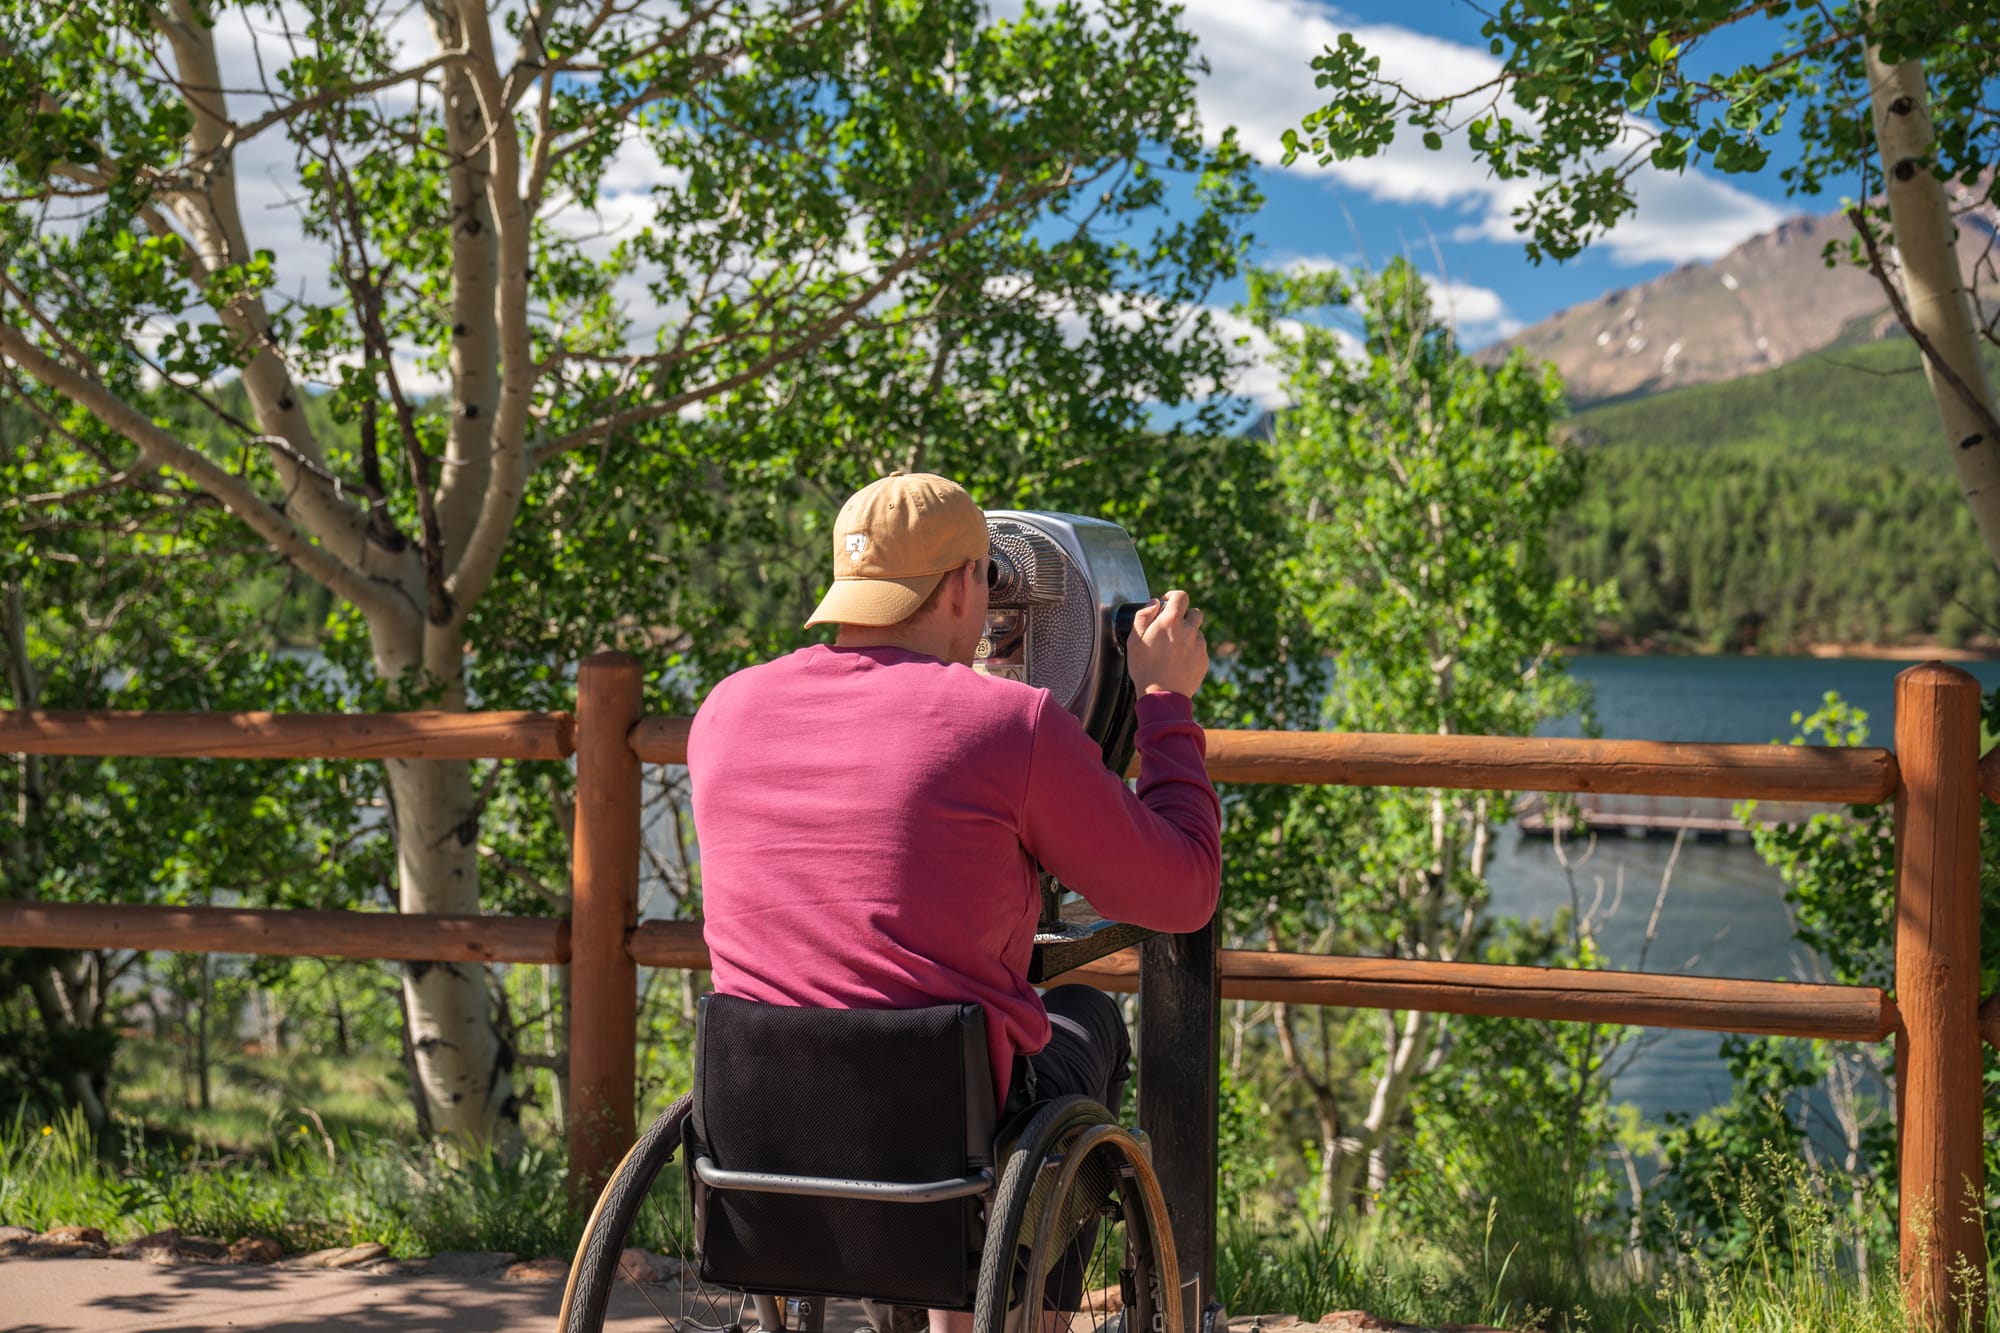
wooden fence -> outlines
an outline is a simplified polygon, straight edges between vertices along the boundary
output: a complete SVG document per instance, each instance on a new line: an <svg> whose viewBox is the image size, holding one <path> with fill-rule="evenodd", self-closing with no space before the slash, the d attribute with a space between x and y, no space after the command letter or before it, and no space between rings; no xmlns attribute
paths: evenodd
<svg viewBox="0 0 2000 1333"><path fill-rule="evenodd" d="M2000 1046L2000 1009L1980 1003L1980 796L2000 793L2000 750L1980 760L1980 687L1966 672L1928 663L1896 678L1895 749L1676 744L1641 741L1210 731L1208 769L1214 781L1683 796L1829 804L1896 802L1895 994L1868 987L1231 951L1177 945L1158 958L1196 974L1212 964L1222 997L1609 1023L1876 1042L1894 1036L1902 1270L1912 1314L1925 1326L1983 1313L1985 1294L1952 1272L1961 1254L1984 1270L1981 1039ZM585 1189L606 1176L634 1135L637 968L706 968L698 923L636 921L642 764L685 761L688 719L642 716L640 664L611 652L581 664L575 716L530 713L323 715L0 712L0 751L94 756L577 760L572 916L563 919L0 902L0 946L146 950L571 965L570 1144L572 1180ZM1161 1174L1210 1174L1172 1191L1205 1217L1175 1217L1212 1272L1213 1120L1207 1151L1164 1155ZM1137 990L1142 965L1130 949L1067 974L1110 989ZM1185 1088L1190 1104L1213 1116L1212 1068L1207 1089Z"/></svg>

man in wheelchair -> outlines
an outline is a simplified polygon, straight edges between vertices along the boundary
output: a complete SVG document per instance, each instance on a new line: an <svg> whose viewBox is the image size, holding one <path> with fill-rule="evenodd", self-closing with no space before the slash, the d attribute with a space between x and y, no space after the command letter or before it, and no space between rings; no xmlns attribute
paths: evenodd
<svg viewBox="0 0 2000 1333"><path fill-rule="evenodd" d="M729 1022L752 1023L758 1010L914 1011L956 1005L984 1029L985 1069L972 1059L990 1127L1039 1103L1101 1104L1114 1122L1128 1075L1129 1044L1118 1005L1090 987L1065 985L1040 995L1027 978L1040 906L1038 866L1081 895L1105 917L1163 931L1198 930L1216 909L1220 872L1219 811L1191 701L1209 669L1201 612L1173 590L1138 612L1126 643L1141 763L1136 793L1108 769L1099 742L1045 690L971 669L988 618L989 538L985 515L962 488L940 476L896 473L864 487L842 507L832 533L833 583L807 623L838 625L835 639L737 673L716 686L694 719L687 752L715 993L704 1014L704 1044ZM749 1216L758 1196L714 1191L696 1181L696 1201L734 1225L801 1244L837 1245L851 1204L781 1225ZM888 1108L881 1124L896 1126L907 1086L923 1071L887 1066L859 1074L855 1098ZM970 1329L972 1298L961 1273L932 1295L899 1302L930 1307L935 1333ZM1082 1263L1043 1256L1045 1309L1077 1310ZM814 1101L812 1082L787 1085L784 1059L745 1085L797 1103ZM1091 1145L1126 1132L1061 1110L1076 1123L1049 1143ZM739 1057L703 1046L701 1088L733 1075ZM738 1036L738 1045L821 1041L779 1013L781 1036ZM1095 1198L1138 1192L1129 1169L1105 1172ZM1098 1222L1078 1219L1056 1244L1087 1251ZM949 1202L923 1202L948 1230L966 1210ZM712 1140L697 1093L690 1144ZM829 1098L817 1100L825 1124L854 1124ZM934 1227L925 1224L895 1244L922 1248ZM982 1234L988 1215L981 1202L967 1227ZM974 1168L989 1146L974 1142L967 1152ZM921 1121L950 1117L925 1101ZM1031 1207L1055 1215L1042 1188ZM1132 1285L1131 1261L1111 1278ZM767 1288L804 1292L803 1279Z"/></svg>

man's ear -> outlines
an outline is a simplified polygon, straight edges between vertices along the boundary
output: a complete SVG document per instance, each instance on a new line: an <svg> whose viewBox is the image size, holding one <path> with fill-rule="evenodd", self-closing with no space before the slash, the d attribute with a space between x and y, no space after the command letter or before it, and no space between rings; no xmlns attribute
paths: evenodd
<svg viewBox="0 0 2000 1333"><path fill-rule="evenodd" d="M978 561L968 561L951 576L955 582L953 593L955 615L961 615L970 604L974 588L973 579L977 573Z"/></svg>

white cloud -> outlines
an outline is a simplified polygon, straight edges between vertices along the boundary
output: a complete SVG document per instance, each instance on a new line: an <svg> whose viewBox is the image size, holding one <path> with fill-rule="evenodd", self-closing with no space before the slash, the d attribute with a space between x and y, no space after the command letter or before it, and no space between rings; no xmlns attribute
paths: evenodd
<svg viewBox="0 0 2000 1333"><path fill-rule="evenodd" d="M665 167L650 143L640 134L634 132L625 134L598 179L601 198L649 201L653 189L684 184L688 178L684 169Z"/></svg>
<svg viewBox="0 0 2000 1333"><path fill-rule="evenodd" d="M1430 273L1422 275L1429 289L1433 308L1455 331L1463 344L1476 345L1508 336L1524 326L1513 314L1499 292L1491 288ZM1283 270L1304 273L1336 272L1349 273L1358 267L1357 263L1316 255L1276 255L1272 265Z"/></svg>
<svg viewBox="0 0 2000 1333"><path fill-rule="evenodd" d="M1277 409L1289 405L1290 400L1284 389L1284 374L1276 346L1266 334L1252 322L1233 311L1212 307L1199 307L1209 315L1214 332L1224 341L1235 345L1240 362L1238 369L1225 386L1230 393L1249 400L1261 409ZM1359 338L1345 328L1334 328L1332 332L1344 356L1357 359L1365 354ZM1297 321L1279 321L1280 332L1295 336L1304 330Z"/></svg>
<svg viewBox="0 0 2000 1333"><path fill-rule="evenodd" d="M1264 333L1248 320L1230 311L1210 308L1209 313L1217 333L1226 340L1240 343L1239 350L1246 360L1228 387L1238 396L1249 399L1261 409L1274 409L1287 405L1289 401L1283 387L1283 373L1277 361L1276 347Z"/></svg>
<svg viewBox="0 0 2000 1333"><path fill-rule="evenodd" d="M1462 282L1434 280L1430 286L1434 306L1456 324L1481 325L1497 323L1505 318L1506 308L1503 299L1492 289Z"/></svg>
<svg viewBox="0 0 2000 1333"><path fill-rule="evenodd" d="M1211 133L1233 124L1246 148L1275 169L1283 160L1283 134L1321 104L1325 94L1314 85L1310 59L1347 32L1381 60L1381 73L1421 95L1440 96L1477 86L1497 74L1501 63L1488 52L1392 25L1348 24L1334 10L1307 0L1186 0L1186 20L1211 68L1199 87L1202 115ZM1616 262L1629 264L1714 258L1785 218L1785 211L1701 172L1675 176L1643 167L1635 182L1640 208L1599 243ZM1383 201L1469 209L1477 216L1453 237L1518 243L1512 213L1533 194L1531 182L1496 180L1458 136L1448 136L1443 151L1426 151L1414 134L1406 132L1377 157L1324 166L1304 155L1289 169L1303 175L1327 175Z"/></svg>
<svg viewBox="0 0 2000 1333"><path fill-rule="evenodd" d="M1233 349L1237 368L1222 384L1202 383L1192 386L1198 396L1218 391L1244 398L1265 409L1280 407L1287 403L1276 345L1254 322L1232 310L1217 306L1184 304L1168 307L1149 298L1138 297L1120 301L1099 297L1099 310L1120 328L1138 329L1145 320L1167 316L1170 344L1180 341L1199 316L1207 315L1213 336ZM1034 299L1045 316L1053 319L1067 344L1080 346L1092 337L1092 324L1068 297L1043 294ZM1006 299L1025 295L1025 280L1012 276L989 278L985 285L990 294ZM1360 354L1360 340L1344 329L1335 329L1335 335L1348 355ZM1280 321L1280 328L1294 334L1303 328L1295 321Z"/></svg>
<svg viewBox="0 0 2000 1333"><path fill-rule="evenodd" d="M1431 278L1430 282L1433 306L1455 330L1462 345L1478 345L1507 337L1524 327L1524 322L1511 314L1504 299L1494 289L1454 280Z"/></svg>
<svg viewBox="0 0 2000 1333"><path fill-rule="evenodd" d="M1418 92L1440 94L1485 81L1499 66L1487 53L1394 26L1353 26L1340 22L1333 11L1306 0L1187 0L1184 20L1200 41L1199 51L1211 67L1201 84L1201 112L1212 130L1234 124L1244 145L1267 164L1276 165L1283 157L1283 134L1321 103L1309 64L1313 57L1347 31L1381 58L1385 75L1406 79ZM1438 203L1452 196L1448 191L1433 194ZM1423 188L1425 182L1413 177L1409 187Z"/></svg>

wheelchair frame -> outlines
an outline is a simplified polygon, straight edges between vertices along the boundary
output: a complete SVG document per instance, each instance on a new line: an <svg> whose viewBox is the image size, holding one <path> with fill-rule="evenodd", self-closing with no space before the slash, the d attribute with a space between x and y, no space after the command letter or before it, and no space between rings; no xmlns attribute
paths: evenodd
<svg viewBox="0 0 2000 1333"><path fill-rule="evenodd" d="M1072 1193L1094 1159L1110 1179L1125 1228L1118 1333L1177 1333L1183 1326L1180 1280L1166 1206L1144 1137L1119 1125L1104 1106L1084 1097L1066 1097L1032 1106L1002 1131L993 1168L949 1180L903 1183L727 1171L700 1157L692 1166L707 1188L889 1202L923 1203L984 1195L986 1224L973 1307L974 1333L1006 1333L1018 1322L1014 1294L1026 1248L1025 1283L1019 1305L1041 1307L1055 1231L1063 1223ZM598 1333L620 1274L620 1261L649 1192L681 1147L684 1126L694 1111L690 1093L661 1115L627 1154L601 1192L578 1246L558 1317L558 1333ZM756 1333L820 1333L827 1299L869 1299L869 1292L829 1292L795 1301L744 1290L734 1330L750 1333L740 1316L743 1303L754 1311ZM659 1311L677 1333L699 1333L712 1327ZM787 1306L798 1305L800 1321L786 1329Z"/></svg>

